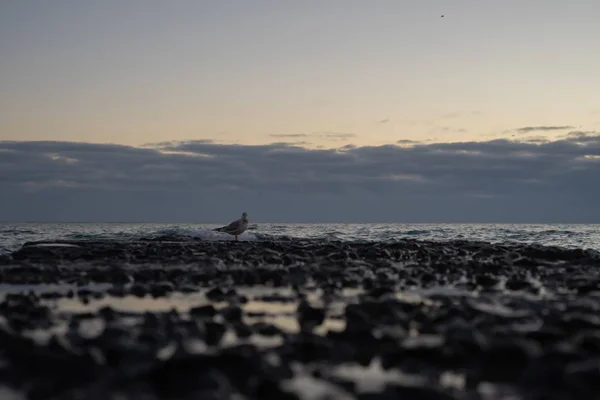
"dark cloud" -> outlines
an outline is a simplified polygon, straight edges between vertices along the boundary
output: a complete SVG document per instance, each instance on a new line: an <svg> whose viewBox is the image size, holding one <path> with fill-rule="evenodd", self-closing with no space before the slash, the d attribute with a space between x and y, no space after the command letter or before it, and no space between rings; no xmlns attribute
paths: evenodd
<svg viewBox="0 0 600 400"><path fill-rule="evenodd" d="M271 145L276 146L308 146L312 145L312 143L307 141L283 141L281 142L275 142L271 143Z"/></svg>
<svg viewBox="0 0 600 400"><path fill-rule="evenodd" d="M525 137L521 137L517 139L520 141L540 144L542 143L546 143L550 141L547 137L543 136L529 136Z"/></svg>
<svg viewBox="0 0 600 400"><path fill-rule="evenodd" d="M420 142L412 140L406 139L401 139L396 142L396 143L401 144L411 144L418 143Z"/></svg>
<svg viewBox="0 0 600 400"><path fill-rule="evenodd" d="M183 143L190 142L188 141L163 141L165 142L149 143L142 146L143 147L156 148L160 148L165 146L182 144ZM212 139L196 139L192 142L199 143L216 143L218 142Z"/></svg>
<svg viewBox="0 0 600 400"><path fill-rule="evenodd" d="M572 140L579 140L583 139L596 140L600 134L600 132L592 131L572 131L574 132L570 132L565 136L568 138Z"/></svg>
<svg viewBox="0 0 600 400"><path fill-rule="evenodd" d="M535 131L549 131L564 130L575 129L575 127L571 126L531 126L527 127L524 127L516 129L515 131L523 133L527 133Z"/></svg>
<svg viewBox="0 0 600 400"><path fill-rule="evenodd" d="M0 220L52 220L221 222L247 210L254 221L429 222L600 222L596 207L600 200L600 132L573 132L563 139L551 141L525 141L493 140L485 142L443 143L412 143L408 148L394 145L360 147L349 145L335 149L307 149L298 144L284 143L252 146L214 143L203 141L166 142L143 148L115 145L61 142L0 142Z"/></svg>

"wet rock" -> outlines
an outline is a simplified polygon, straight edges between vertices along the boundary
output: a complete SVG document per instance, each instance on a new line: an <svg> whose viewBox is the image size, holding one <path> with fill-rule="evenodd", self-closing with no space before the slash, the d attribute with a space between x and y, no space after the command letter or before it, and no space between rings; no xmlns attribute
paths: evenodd
<svg viewBox="0 0 600 400"><path fill-rule="evenodd" d="M600 390L600 360L596 359L577 362L572 362L565 366L565 380L579 389L582 393L598 393Z"/></svg>
<svg viewBox="0 0 600 400"><path fill-rule="evenodd" d="M283 359L299 361L305 363L311 363L319 361L323 361L332 358L333 353L335 350L334 344L330 341L317 335L305 333L300 334L300 335L289 338L282 347L279 352L279 353Z"/></svg>
<svg viewBox="0 0 600 400"><path fill-rule="evenodd" d="M103 307L98 310L98 316L102 318L106 321L113 321L117 318L117 314L111 307L107 306Z"/></svg>
<svg viewBox="0 0 600 400"><path fill-rule="evenodd" d="M226 331L226 326L220 323L212 321L207 321L204 323L205 333L205 341L207 345L213 346L219 344L223 336Z"/></svg>
<svg viewBox="0 0 600 400"><path fill-rule="evenodd" d="M274 336L278 335L282 333L281 329L272 324L264 322L258 322L256 323L251 325L251 328L254 333L264 336Z"/></svg>
<svg viewBox="0 0 600 400"><path fill-rule="evenodd" d="M525 279L513 277L513 278L507 280L504 286L508 289L516 291L521 290L528 289L531 287L531 283Z"/></svg>
<svg viewBox="0 0 600 400"><path fill-rule="evenodd" d="M396 398L405 398L431 400L456 400L457 398L449 393L445 393L441 390L429 387L421 386L397 385L388 385L384 391L384 395L392 395Z"/></svg>
<svg viewBox="0 0 600 400"><path fill-rule="evenodd" d="M65 294L60 292L44 292L46 293L41 293L40 296L41 299L52 300L56 300L65 297Z"/></svg>
<svg viewBox="0 0 600 400"><path fill-rule="evenodd" d="M401 366L411 371L420 369L425 364L429 364L443 366L447 365L447 354L450 350L445 345L445 340L443 336L439 335L418 335L420 336L406 338L402 341L400 346L388 347L390 349L381 356L381 363L384 368L390 368L396 366Z"/></svg>
<svg viewBox="0 0 600 400"><path fill-rule="evenodd" d="M223 315L224 319L230 322L239 322L241 321L243 316L243 312L241 308L238 306L228 306L221 310L221 315Z"/></svg>
<svg viewBox="0 0 600 400"><path fill-rule="evenodd" d="M395 294L395 287L392 285L378 285L380 286L375 286L368 290L366 295L371 298L378 299L384 296L391 295Z"/></svg>
<svg viewBox="0 0 600 400"><path fill-rule="evenodd" d="M233 329L237 337L243 339L250 337L253 333L251 328L247 325L243 323L240 322L233 325Z"/></svg>
<svg viewBox="0 0 600 400"><path fill-rule="evenodd" d="M269 302L282 303L292 303L296 302L296 298L292 296L288 296L280 294L272 294L268 295L258 296L254 299L257 301Z"/></svg>
<svg viewBox="0 0 600 400"><path fill-rule="evenodd" d="M206 304L208 305L204 305L191 308L189 312L192 317L202 319L212 319L217 313L216 309L215 308L212 304Z"/></svg>
<svg viewBox="0 0 600 400"><path fill-rule="evenodd" d="M136 283L134 284L133 284L130 290L130 293L135 296L140 298L145 297L148 293L148 291L147 286L141 283Z"/></svg>
<svg viewBox="0 0 600 400"><path fill-rule="evenodd" d="M498 277L488 274L478 274L475 279L476 284L481 286L485 288L490 288L498 284L500 282L499 281Z"/></svg>
<svg viewBox="0 0 600 400"><path fill-rule="evenodd" d="M117 284L117 285L111 287L107 290L107 294L111 296L118 297L124 297L129 294L129 288L123 285L121 285Z"/></svg>
<svg viewBox="0 0 600 400"><path fill-rule="evenodd" d="M227 295L227 290L224 289L220 287L216 287L206 292L206 296L209 300L216 301L222 301L226 299Z"/></svg>
<svg viewBox="0 0 600 400"><path fill-rule="evenodd" d="M504 382L519 379L523 372L535 358L540 356L541 350L538 344L532 341L515 339L500 339L492 341L482 355L482 362L478 371L482 380L494 382Z"/></svg>
<svg viewBox="0 0 600 400"><path fill-rule="evenodd" d="M325 309L312 307L305 301L301 301L297 309L297 317L299 325L301 330L306 332L310 332L316 327L322 324L325 318Z"/></svg>
<svg viewBox="0 0 600 400"><path fill-rule="evenodd" d="M169 282L160 282L151 286L149 290L150 294L154 297L163 297L172 292L173 292L174 288L173 284Z"/></svg>

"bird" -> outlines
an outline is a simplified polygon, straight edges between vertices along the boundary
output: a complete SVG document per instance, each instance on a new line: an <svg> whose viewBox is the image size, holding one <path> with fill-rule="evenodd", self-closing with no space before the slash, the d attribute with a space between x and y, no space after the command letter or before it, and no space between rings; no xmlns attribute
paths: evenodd
<svg viewBox="0 0 600 400"><path fill-rule="evenodd" d="M248 226L248 220L247 213L243 211L241 219L234 221L227 225L222 227L213 229L215 231L227 233L235 236L235 240L238 241L238 236L246 230Z"/></svg>

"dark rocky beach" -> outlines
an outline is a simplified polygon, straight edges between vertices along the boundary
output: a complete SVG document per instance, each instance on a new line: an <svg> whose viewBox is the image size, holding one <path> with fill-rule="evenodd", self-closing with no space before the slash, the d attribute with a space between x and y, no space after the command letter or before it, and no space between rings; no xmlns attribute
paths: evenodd
<svg viewBox="0 0 600 400"><path fill-rule="evenodd" d="M132 241L63 241L26 243L20 250L0 257L0 394L5 398L56 399L399 399L600 399L600 258L598 252L529 245L460 241L434 242L409 240L385 243L329 242L296 239L252 242L202 241L180 236Z"/></svg>

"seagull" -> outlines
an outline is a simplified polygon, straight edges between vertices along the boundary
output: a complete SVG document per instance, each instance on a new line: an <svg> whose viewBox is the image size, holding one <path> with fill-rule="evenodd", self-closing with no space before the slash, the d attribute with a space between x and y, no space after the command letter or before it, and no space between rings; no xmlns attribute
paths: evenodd
<svg viewBox="0 0 600 400"><path fill-rule="evenodd" d="M247 213L243 211L241 219L234 221L227 225L222 227L213 229L215 231L227 233L235 236L235 240L238 241L238 236L246 230L248 226L248 222Z"/></svg>

